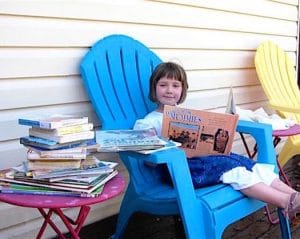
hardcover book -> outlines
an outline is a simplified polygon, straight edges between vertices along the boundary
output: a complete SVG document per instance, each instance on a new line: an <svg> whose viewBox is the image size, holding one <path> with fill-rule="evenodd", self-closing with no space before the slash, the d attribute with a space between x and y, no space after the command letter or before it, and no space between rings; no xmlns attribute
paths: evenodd
<svg viewBox="0 0 300 239"><path fill-rule="evenodd" d="M28 148L27 154L27 158L30 159L52 158L70 158L85 159L87 155L87 149L84 147L76 147L63 149L53 150L45 150L30 146L26 146L27 150Z"/></svg>
<svg viewBox="0 0 300 239"><path fill-rule="evenodd" d="M54 141L44 139L36 137L28 136L24 137L20 137L20 144L23 144L24 146L28 146L37 148L43 150L51 150L66 149L76 147L85 147L89 151L96 151L98 147L96 143L95 139L84 140L74 141L66 143L58 143Z"/></svg>
<svg viewBox="0 0 300 239"><path fill-rule="evenodd" d="M85 159L86 157L86 153L82 153L66 154L62 153L58 154L44 155L43 156L35 152L35 151L30 150L28 151L27 152L27 159L30 160L68 160L78 160Z"/></svg>
<svg viewBox="0 0 300 239"><path fill-rule="evenodd" d="M102 161L93 156L88 156L85 160L81 161L81 163L80 168L73 169L67 168L69 169L61 169L49 171L43 170L36 170L31 174L33 174L33 178L38 179L47 179L51 181L51 179L55 179L55 181L62 179L65 179L69 177L78 176L84 177L85 176L92 176L99 175L112 172L118 164L119 163L107 161Z"/></svg>
<svg viewBox="0 0 300 239"><path fill-rule="evenodd" d="M202 110L189 109L166 105L164 109L162 132L162 136L171 140L181 143L181 147L185 150L187 157L191 157L215 154L229 154L231 150L233 142L236 127L238 119L237 115L222 113L211 112Z"/></svg>
<svg viewBox="0 0 300 239"><path fill-rule="evenodd" d="M33 131L30 128L29 132L29 136L30 136L56 142L57 143L67 143L75 141L91 139L95 138L94 137L94 131L85 131L76 133L68 134L60 136L49 135L45 134L40 134L39 132Z"/></svg>
<svg viewBox="0 0 300 239"><path fill-rule="evenodd" d="M51 115L53 116L48 116L42 117L44 116L33 118L21 118L17 121L20 125L24 125L48 129L55 129L60 127L71 126L80 124L84 124L88 123L88 117L80 117L68 115Z"/></svg>
<svg viewBox="0 0 300 239"><path fill-rule="evenodd" d="M33 160L31 159L27 161L27 166L28 170L47 170L66 169L75 169L80 168L81 162L81 160L76 159L51 159Z"/></svg>
<svg viewBox="0 0 300 239"><path fill-rule="evenodd" d="M88 131L93 130L93 125L92 123L89 123L85 124L80 124L71 126L67 126L53 129L48 129L36 127L33 127L29 129L29 134L34 136L44 138L56 136L62 136L70 134L84 132Z"/></svg>

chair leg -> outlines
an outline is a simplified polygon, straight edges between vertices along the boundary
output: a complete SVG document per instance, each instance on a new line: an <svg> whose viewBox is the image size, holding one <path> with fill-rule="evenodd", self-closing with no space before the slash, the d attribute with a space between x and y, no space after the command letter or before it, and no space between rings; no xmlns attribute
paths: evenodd
<svg viewBox="0 0 300 239"><path fill-rule="evenodd" d="M119 239L123 238L123 235L130 218L133 213L133 211L129 211L128 209L126 210L120 211L120 213L118 217L116 230L114 234L110 237L113 239Z"/></svg>
<svg viewBox="0 0 300 239"><path fill-rule="evenodd" d="M114 234L109 238L114 239L118 239L122 238L127 225L130 218L135 211L135 207L132 206L132 202L135 201L130 192L130 189L128 188L123 198L120 210L117 221L116 230Z"/></svg>
<svg viewBox="0 0 300 239"><path fill-rule="evenodd" d="M289 220L285 217L283 213L283 209L278 208L277 211L278 209L278 216L280 224L281 232L281 238L284 239L292 239L291 235L290 226Z"/></svg>

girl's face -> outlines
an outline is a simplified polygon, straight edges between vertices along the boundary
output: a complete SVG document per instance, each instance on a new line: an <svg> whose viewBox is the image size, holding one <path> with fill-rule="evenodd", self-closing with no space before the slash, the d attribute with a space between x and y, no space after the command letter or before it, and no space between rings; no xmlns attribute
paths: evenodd
<svg viewBox="0 0 300 239"><path fill-rule="evenodd" d="M182 92L182 83L176 79L172 78L163 77L157 82L156 89L156 95L157 99L159 102L159 110L162 110L164 105L169 105L173 106L177 104L177 103L180 99Z"/></svg>

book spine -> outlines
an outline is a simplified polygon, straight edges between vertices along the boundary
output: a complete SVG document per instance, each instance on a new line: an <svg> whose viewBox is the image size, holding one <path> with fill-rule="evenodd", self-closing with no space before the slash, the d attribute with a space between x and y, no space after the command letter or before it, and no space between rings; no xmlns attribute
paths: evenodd
<svg viewBox="0 0 300 239"><path fill-rule="evenodd" d="M29 150L27 151L33 152L38 154L42 157L44 156L48 156L58 154L86 154L87 152L87 151L86 147L81 147L83 146L77 147L61 149L57 149L53 150L41 149L36 147L25 145L25 147Z"/></svg>
<svg viewBox="0 0 300 239"><path fill-rule="evenodd" d="M69 149L75 147L86 147L89 143L87 142L91 141L95 141L93 139L91 140L87 140L73 141L69 143L61 144L56 143L58 142L52 141L51 141L35 137L21 137L20 140L20 144L22 144L25 146L33 147L37 148L41 150L56 150Z"/></svg>
<svg viewBox="0 0 300 239"><path fill-rule="evenodd" d="M61 136L61 138L56 142L61 143L66 143L74 141L82 140L93 139L95 135L94 131L87 131L85 132L77 133L65 135L66 136Z"/></svg>
<svg viewBox="0 0 300 239"><path fill-rule="evenodd" d="M33 131L29 131L29 135L32 137L34 137L50 141L58 143L68 143L70 142L94 138L94 131L86 131L78 133L68 134L67 134L63 136L57 136L47 135L39 132Z"/></svg>
<svg viewBox="0 0 300 239"><path fill-rule="evenodd" d="M87 124L82 124L71 126L62 127L55 129L48 129L36 127L33 127L29 129L29 134L33 136L39 137L48 136L61 136L70 134L83 132L92 130L93 128L93 124L91 123Z"/></svg>
<svg viewBox="0 0 300 239"><path fill-rule="evenodd" d="M67 126L72 126L82 124L87 124L88 122L88 117L84 117L80 118L62 119L58 121L34 120L34 119L21 118L17 120L20 125L23 125L41 128L46 129L54 129Z"/></svg>
<svg viewBox="0 0 300 239"><path fill-rule="evenodd" d="M71 160L73 161L65 160L60 160L62 161L56 160L29 160L28 163L27 168L28 166L28 170L49 170L62 169L71 168L75 169L80 167L80 160Z"/></svg>
<svg viewBox="0 0 300 239"><path fill-rule="evenodd" d="M72 119L67 119L55 122L45 122L41 121L40 123L40 127L42 128L55 129L62 127L78 125L79 124L83 124L88 123L88 118L86 117L82 117L84 118Z"/></svg>
<svg viewBox="0 0 300 239"><path fill-rule="evenodd" d="M24 119L18 119L18 124L23 125L36 127L40 127L40 122L36 120Z"/></svg>
<svg viewBox="0 0 300 239"><path fill-rule="evenodd" d="M54 142L56 141L41 138L32 136L29 136L25 137L21 137L20 140L21 144L30 142L35 143L42 144L51 146L57 144L57 142Z"/></svg>
<svg viewBox="0 0 300 239"><path fill-rule="evenodd" d="M56 134L57 136L61 136L69 134L77 133L82 132L89 131L93 129L93 124L91 123L87 124L84 124L71 126L63 127L56 129Z"/></svg>
<svg viewBox="0 0 300 239"><path fill-rule="evenodd" d="M38 160L63 159L77 159L75 160L81 159L85 159L86 157L86 153L65 153L61 152L57 153L50 153L46 154L46 153L42 155L33 151L29 150L27 153L27 159Z"/></svg>

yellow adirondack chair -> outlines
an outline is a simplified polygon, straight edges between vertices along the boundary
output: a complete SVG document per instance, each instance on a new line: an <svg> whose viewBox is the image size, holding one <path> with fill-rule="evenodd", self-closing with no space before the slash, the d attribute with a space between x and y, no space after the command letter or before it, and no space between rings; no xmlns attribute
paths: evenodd
<svg viewBox="0 0 300 239"><path fill-rule="evenodd" d="M255 65L257 74L265 93L269 100L269 104L281 117L288 118L293 118L299 125L300 121L300 94L297 82L294 65L286 52L277 45L270 41L261 43L256 51L255 60ZM294 156L300 153L300 134L292 136L289 136L284 145L278 157L278 160L281 166Z"/></svg>

